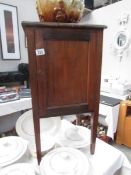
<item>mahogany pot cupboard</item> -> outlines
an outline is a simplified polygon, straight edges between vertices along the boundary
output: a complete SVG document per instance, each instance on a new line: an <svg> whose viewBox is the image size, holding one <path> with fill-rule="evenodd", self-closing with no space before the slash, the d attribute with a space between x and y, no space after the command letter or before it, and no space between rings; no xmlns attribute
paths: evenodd
<svg viewBox="0 0 131 175"><path fill-rule="evenodd" d="M102 52L103 29L107 27L100 25L99 26L93 25L88 25L77 23L52 23L44 22L46 23L34 22L21 22L26 35L28 47L29 65L30 84L32 97L33 116L35 135L37 154L38 164L41 160L40 130L40 126L39 119L45 117L59 116L72 114L91 113L91 143L90 150L91 154L94 154L97 129L99 107L100 85L101 72Z"/></svg>

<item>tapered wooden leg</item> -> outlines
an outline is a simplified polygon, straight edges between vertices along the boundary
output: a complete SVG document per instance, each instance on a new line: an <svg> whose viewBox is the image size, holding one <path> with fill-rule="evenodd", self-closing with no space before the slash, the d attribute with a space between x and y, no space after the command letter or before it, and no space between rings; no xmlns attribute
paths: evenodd
<svg viewBox="0 0 131 175"><path fill-rule="evenodd" d="M76 125L80 125L81 123L81 118L80 114L77 114L76 117Z"/></svg>
<svg viewBox="0 0 131 175"><path fill-rule="evenodd" d="M85 118L90 116L91 120L91 137L90 152L92 154L94 154L95 150L96 139L97 135L97 126L98 122L98 118L97 114L96 116L94 112L90 112L86 117L85 115ZM77 125L79 125L81 124L81 118L82 118L80 114L75 115L77 116L77 123L76 121Z"/></svg>
<svg viewBox="0 0 131 175"><path fill-rule="evenodd" d="M96 113L92 113L91 122L91 139L90 152L92 154L94 154L95 150L96 141L97 133L97 129L98 119L97 118L99 117L94 114Z"/></svg>
<svg viewBox="0 0 131 175"><path fill-rule="evenodd" d="M35 125L34 123L35 136L36 150L37 156L38 166L40 164L41 158L41 145L40 132L40 120L36 117L34 117L34 121Z"/></svg>

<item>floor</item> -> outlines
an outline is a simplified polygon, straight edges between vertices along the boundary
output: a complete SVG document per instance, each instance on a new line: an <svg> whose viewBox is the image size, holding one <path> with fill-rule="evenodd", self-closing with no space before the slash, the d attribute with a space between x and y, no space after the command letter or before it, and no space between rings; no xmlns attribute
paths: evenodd
<svg viewBox="0 0 131 175"><path fill-rule="evenodd" d="M128 147L124 145L120 145L113 143L112 146L123 152L126 156L130 162L131 164L131 148Z"/></svg>

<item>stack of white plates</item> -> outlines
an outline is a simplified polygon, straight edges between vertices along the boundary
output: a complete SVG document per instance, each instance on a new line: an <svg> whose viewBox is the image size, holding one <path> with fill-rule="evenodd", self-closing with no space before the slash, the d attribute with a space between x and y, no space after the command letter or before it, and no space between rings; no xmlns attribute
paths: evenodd
<svg viewBox="0 0 131 175"><path fill-rule="evenodd" d="M6 167L2 169L1 168L0 175L35 175L35 173L34 169L32 165L27 163L17 163Z"/></svg>
<svg viewBox="0 0 131 175"><path fill-rule="evenodd" d="M89 175L90 167L89 161L88 160L86 156L80 151L76 149L67 147L60 147L62 148L57 148L51 151L44 156L41 161L40 165L40 169L41 175Z"/></svg>
<svg viewBox="0 0 131 175"><path fill-rule="evenodd" d="M26 141L23 139L19 137L15 136L10 136L6 137L0 138L0 167L3 167L15 162L18 162L25 154L27 150L27 141Z"/></svg>
<svg viewBox="0 0 131 175"><path fill-rule="evenodd" d="M61 146L66 146L76 148L82 148L90 146L90 131L86 128L82 126L74 125L68 121L64 120L62 120L61 128L59 134L57 138L57 143Z"/></svg>

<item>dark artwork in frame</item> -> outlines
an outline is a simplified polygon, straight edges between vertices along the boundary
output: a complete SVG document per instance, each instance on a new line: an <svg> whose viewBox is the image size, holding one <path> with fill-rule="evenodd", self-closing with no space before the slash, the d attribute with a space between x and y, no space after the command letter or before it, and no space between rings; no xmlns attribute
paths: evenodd
<svg viewBox="0 0 131 175"><path fill-rule="evenodd" d="M17 7L15 6L5 4L1 3L0 4L0 25L1 31L0 29L1 37L1 45L2 59L5 60L19 60L20 58L20 50L19 35L18 20Z"/></svg>

